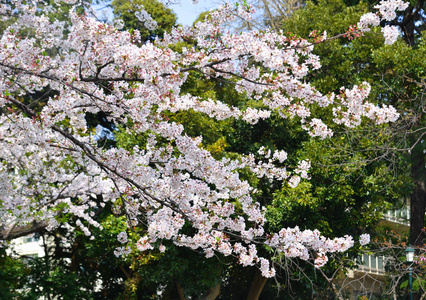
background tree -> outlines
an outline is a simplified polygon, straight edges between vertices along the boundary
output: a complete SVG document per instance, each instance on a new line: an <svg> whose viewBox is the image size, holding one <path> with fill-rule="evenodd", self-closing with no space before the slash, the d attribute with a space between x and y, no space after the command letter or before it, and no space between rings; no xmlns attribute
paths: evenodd
<svg viewBox="0 0 426 300"><path fill-rule="evenodd" d="M25 279L28 275L28 268L22 260L10 257L6 251L6 247L3 246L0 251L0 298L5 299L15 299L19 294L19 290L23 285L26 280Z"/></svg>
<svg viewBox="0 0 426 300"><path fill-rule="evenodd" d="M110 3L113 9L114 18L121 19L124 23L124 28L128 30L131 29L139 29L144 40L153 39L156 37L162 38L165 32L169 32L176 24L177 18L173 11L157 0L138 0L134 1L114 0ZM136 16L139 11L139 7L143 7L146 12L155 20L157 26L154 30L150 30L145 27L142 21L137 18Z"/></svg>
<svg viewBox="0 0 426 300"><path fill-rule="evenodd" d="M364 128L358 137L354 137L354 131L347 133L347 138L354 139L359 144L359 136L364 135L368 140L380 142L372 144L369 157L366 161L382 160L387 161L390 173L402 175L398 178L411 178L412 185L411 199L410 242L414 245L423 245L423 233L426 197L425 190L425 171L424 138L425 132L424 117L424 86L422 82L424 67L421 57L424 52L424 43L419 39L423 26L421 22L417 22L415 27L407 24L413 24L413 20L422 18L424 2L420 2L411 5L395 24L400 26L402 32L406 32L403 37L404 44L400 42L392 46L382 46L379 41L374 42L374 31L371 39L361 39L335 47L339 42L335 41L316 48L319 55L332 51L331 59L323 60L323 68L314 75L313 82L321 91L332 90L336 91L339 87L348 83L366 80L373 83L372 88L371 99L377 99L378 103L390 104L398 108L401 113L400 121L386 128L380 129ZM307 4L307 10L300 11L300 17L296 17L284 24L284 28L299 34L305 34L314 28L307 21L307 14L323 10L326 4L320 2L319 5ZM332 33L339 25L331 27L325 21L315 22L320 14L315 14L312 20L317 27ZM330 6L339 11L344 7L343 3L328 2ZM347 11L353 11L358 6L348 6ZM338 24L338 20L345 20L342 15L334 24ZM394 179L396 184L402 180ZM372 134L366 135L366 130ZM408 165L412 170L407 170ZM330 11L321 11L325 13Z"/></svg>
<svg viewBox="0 0 426 300"><path fill-rule="evenodd" d="M234 21L233 26L237 29L265 29L270 28L278 32L281 28L283 20L288 18L296 11L301 8L305 5L305 1L295 0L284 1L282 0L257 0L255 1L248 1L253 7L256 12L252 19L248 21L241 19L236 19L239 21Z"/></svg>
<svg viewBox="0 0 426 300"><path fill-rule="evenodd" d="M356 192L371 204L376 203L384 208L411 194L410 243L421 247L424 243L424 211L423 206L426 200L424 192L424 136L425 132L424 119L424 86L422 82L424 63L420 58L424 55L424 43L419 39L423 23L417 22L418 27L412 29L416 37L414 45L409 41L408 34L400 41L391 46L383 46L377 38L377 32L367 33L372 37L363 39L332 41L316 47L316 53L323 57L326 52L330 58L322 61L323 67L312 75L313 84L322 91L337 91L339 87L351 82L359 82L365 80L373 83L370 101L394 105L402 113L399 121L389 126L378 127L364 126L354 130L335 130L338 134L336 138L327 140L323 145L333 153L329 158L335 161L318 165L329 170L331 165L342 165L341 173L349 170L349 174L359 174L353 177L343 176L345 182L369 181L371 185L366 187L365 192ZM369 7L363 4L324 1L316 4L308 3L305 8L298 11L289 19L284 22L283 29L303 36L315 29L333 34L338 27L344 26L341 21L356 24L356 19L351 19L351 15L361 13ZM372 190L383 194L383 200L376 202L371 201L373 195ZM407 18L406 22L397 22L402 28L410 22L409 12L399 19ZM337 16L331 24L326 18L321 17L327 14ZM408 12L418 5L422 7L423 2L410 5ZM322 159L318 158L312 160L314 165ZM324 149L321 153L322 158L328 151ZM371 221L375 218L368 218L364 220ZM423 8L418 8L420 15ZM373 209L376 213L380 210ZM411 17L417 14L413 12Z"/></svg>
<svg viewBox="0 0 426 300"><path fill-rule="evenodd" d="M373 230L383 214L409 192L410 186L403 170L401 159L390 149L395 146L391 137L386 134L391 129L386 125L373 129L367 124L358 131L352 130L343 134L344 128L340 126L334 127L335 132L340 133L336 138L322 140L309 138L303 131L287 122L271 118L254 125L234 124L235 131L226 139L226 150L232 152L252 152L263 144L268 144L270 148L278 148L285 149L300 159L309 158L316 167L312 174L310 182L299 185L295 190L287 187L277 192L269 182L261 181L257 183L258 189L262 190L262 195L259 200L269 204L268 224L275 230L297 224L305 228L319 228L330 235L338 236L348 231L354 234ZM364 39L349 40L345 39L329 41L316 47L316 53L323 57L327 57L323 62L323 67L312 74L310 78L317 88L326 93L331 91L338 92L340 88L353 82L360 83L364 81L373 82L373 91L369 101L376 102L378 83L370 52L377 48L382 48L383 43L374 32ZM356 24L362 14L368 11L368 5L362 3L355 6L348 6L342 1L324 1L316 4L309 2L282 23L283 29L288 35L307 36L315 29L322 33L325 29L332 36L342 32L352 24ZM323 297L328 297L329 292L335 293L327 280L322 280L293 282L291 287L284 283L291 278L300 278L300 268L288 277L282 273L281 287L286 289L284 296L292 290L297 294L306 293L305 297L312 297L312 283L317 294L323 290ZM342 257L336 257L336 263L324 272L329 276L335 274L336 269L342 268ZM303 267L308 279L314 277L315 270L308 265ZM332 112L327 115L322 112L320 116L333 119ZM359 256L358 248L351 253L352 258ZM236 272L234 278L242 277ZM349 260L345 266L352 266ZM394 177L397 169L399 176ZM378 157L386 158L381 161ZM232 282L237 285L235 278ZM271 282L266 286L275 284Z"/></svg>

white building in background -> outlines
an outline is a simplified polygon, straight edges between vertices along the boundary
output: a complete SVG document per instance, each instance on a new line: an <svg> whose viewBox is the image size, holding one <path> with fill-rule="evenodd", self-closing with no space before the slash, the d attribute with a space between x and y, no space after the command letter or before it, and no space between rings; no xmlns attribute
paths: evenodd
<svg viewBox="0 0 426 300"><path fill-rule="evenodd" d="M23 257L33 258L38 257L44 257L45 253L43 245L43 238L32 234L27 236L22 237L12 240L10 245L12 249L8 251L8 255Z"/></svg>
<svg viewBox="0 0 426 300"><path fill-rule="evenodd" d="M340 281L342 289L346 291L347 299L360 299L360 297L364 297L364 299L375 299L374 295L382 295L386 286L386 282L389 278L386 269L386 264L394 262L392 257L381 256L377 256L366 254L364 254L354 261L358 264L357 269L349 270L346 277ZM405 199L404 204L401 208L388 211L383 217L379 224L390 227L394 231L400 234L408 234L410 221L410 201Z"/></svg>

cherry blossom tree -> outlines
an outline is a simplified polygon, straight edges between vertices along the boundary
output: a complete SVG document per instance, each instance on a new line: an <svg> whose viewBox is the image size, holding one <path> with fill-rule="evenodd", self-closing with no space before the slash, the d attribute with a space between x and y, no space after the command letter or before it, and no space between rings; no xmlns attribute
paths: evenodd
<svg viewBox="0 0 426 300"><path fill-rule="evenodd" d="M264 232L265 210L256 200L256 189L240 178L239 171L245 169L259 177L279 181L292 187L309 178L310 161L301 161L294 165L286 164L287 154L284 149L272 151L264 147L239 159L217 159L202 146L203 136L189 137L182 125L169 120L167 114L190 110L203 113L217 120L237 118L253 124L275 112L283 118L299 118L302 127L312 136L324 139L334 134L323 121L310 115L313 108L333 108L334 122L351 127L359 125L364 117L380 124L395 121L398 117L396 110L389 106L379 107L366 101L371 87L367 82L349 88L343 86L339 94L321 94L306 81L309 71L321 68L320 58L312 53L315 43L325 42L329 39L358 37L369 28L393 17L394 10L404 10L408 5L399 0L381 1L378 14L367 14L347 32L335 37L327 37L327 32L304 39L269 30L227 33L222 26L236 16L249 19L253 9L248 5L223 5L192 27L178 27L153 42L142 43L139 31L126 31L97 20L90 8L79 2L69 13L69 22L49 18L48 13L58 11L62 3L58 1L40 10L37 2L16 0L1 2L0 13L2 20L11 24L1 33L0 54L0 160L0 209L1 237L6 240L43 228L51 230L61 225L64 215L73 215L78 219L76 224L87 236L91 236L91 228L100 226L95 217L97 210L111 203L115 204L115 213L125 215L129 231L138 226L146 228L133 251L143 251L155 248L166 251L162 241L169 240L176 245L200 250L209 258L217 253L235 256L242 266L259 266L264 277L273 277L276 272L269 259L258 255L258 247L264 245L289 258L312 259L317 267L325 265L329 253L346 251L354 244L352 236L330 239L322 236L318 230L301 230L297 228L284 228L278 232ZM219 101L207 100L181 91L190 73L196 73L203 78L234 83L237 92L263 104L261 108L249 107L243 110ZM130 151L121 148L100 146L87 121L89 116L103 113L109 121L132 134L146 136L145 147L135 147ZM116 249L116 256L132 252L124 231L117 237L123 246ZM383 30L385 43L389 44L396 40L397 30L386 26ZM141 7L137 14L150 28L156 25ZM369 240L364 235L359 243Z"/></svg>

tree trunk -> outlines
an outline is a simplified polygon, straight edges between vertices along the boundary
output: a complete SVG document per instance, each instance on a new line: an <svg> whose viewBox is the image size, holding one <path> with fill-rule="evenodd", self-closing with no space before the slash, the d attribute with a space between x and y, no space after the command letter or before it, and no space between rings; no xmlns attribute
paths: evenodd
<svg viewBox="0 0 426 300"><path fill-rule="evenodd" d="M411 150L411 174L415 185L410 198L411 201L410 206L410 232L409 241L412 246L422 246L425 242L426 235L424 229L425 224L426 202L426 181L425 158L425 148L422 141L416 141L419 143ZM404 14L404 17L401 23L399 23L404 34L403 38L406 43L411 47L415 46L415 38L416 24L420 19L419 13L424 7L425 0L418 0L416 7L410 5ZM420 108L419 118L414 126L415 127L422 123L421 119L423 114L421 106ZM412 298L417 300L421 298L420 293L415 293ZM411 137L411 141L415 143L418 136Z"/></svg>
<svg viewBox="0 0 426 300"><path fill-rule="evenodd" d="M180 300L186 300L184 293L184 289L182 287L179 283L176 283L176 288L178 293L179 299Z"/></svg>
<svg viewBox="0 0 426 300"><path fill-rule="evenodd" d="M424 224L426 208L426 199L425 178L426 174L425 169L425 160L424 147L423 143L418 143L414 148L411 153L411 171L415 186L412 193L411 198L410 210L411 214L410 223L410 243L415 246L420 246L424 244L426 235L424 229Z"/></svg>
<svg viewBox="0 0 426 300"><path fill-rule="evenodd" d="M426 235L424 229L425 224L426 202L425 175L426 177L425 166L425 156L423 143L418 143L411 152L411 171L413 180L415 185L411 196L410 213L411 211L410 224L410 243L414 246L424 246ZM422 296L417 292L413 292L413 300L419 300Z"/></svg>
<svg viewBox="0 0 426 300"><path fill-rule="evenodd" d="M215 287L211 288L210 287L209 293L205 296L199 299L200 300L213 300L217 298L220 294L220 283L218 283Z"/></svg>
<svg viewBox="0 0 426 300"><path fill-rule="evenodd" d="M415 42L415 35L414 37L415 31L415 21L416 21L414 16L415 12L414 11L414 7L410 6L406 11L404 17L401 28L404 34L403 36L403 40L411 47L413 47Z"/></svg>
<svg viewBox="0 0 426 300"><path fill-rule="evenodd" d="M267 279L268 278L263 277L258 269L255 274L255 276L247 297L247 300L258 300L259 297L266 283Z"/></svg>

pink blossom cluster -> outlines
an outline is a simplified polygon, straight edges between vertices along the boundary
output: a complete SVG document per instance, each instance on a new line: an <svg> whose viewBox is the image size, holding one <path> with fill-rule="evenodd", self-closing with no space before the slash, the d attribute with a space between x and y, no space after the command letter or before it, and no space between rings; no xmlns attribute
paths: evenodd
<svg viewBox="0 0 426 300"><path fill-rule="evenodd" d="M343 124L348 127L358 126L361 122L361 118L364 116L375 121L378 124L393 122L399 118L399 113L391 106L383 105L381 108L373 104L366 101L372 87L367 82L363 82L360 86L355 86L351 89L341 88L341 94L337 96L337 97L344 106L333 108L333 114L335 117L334 121L338 124Z"/></svg>
<svg viewBox="0 0 426 300"><path fill-rule="evenodd" d="M370 243L370 235L368 234L364 234L360 235L360 240L359 242L361 246L362 246L366 245Z"/></svg>
<svg viewBox="0 0 426 300"><path fill-rule="evenodd" d="M135 15L139 21L143 23L146 28L150 30L155 30L157 27L157 23L145 10L143 6L144 5L139 5L137 6L138 10L135 14Z"/></svg>
<svg viewBox="0 0 426 300"><path fill-rule="evenodd" d="M387 25L380 30L383 32L383 36L385 37L385 44L390 45L396 42L397 38L399 35L399 31L397 27L395 26L391 26Z"/></svg>
<svg viewBox="0 0 426 300"><path fill-rule="evenodd" d="M373 6L380 11L374 14L370 12L363 15L358 23L358 27L362 32L366 32L370 31L369 26L379 26L381 21L393 21L396 17L396 11L404 11L408 7L409 3L401 0L391 0L387 1L381 0L379 5ZM398 27L394 26L387 25L381 29L383 33L385 40L385 44L390 45L394 43L399 35Z"/></svg>
<svg viewBox="0 0 426 300"><path fill-rule="evenodd" d="M322 236L318 230L307 230L301 231L298 227L283 229L277 234L275 234L265 243L270 246L276 247L282 251L285 256L290 257L298 257L304 260L308 260L310 256L309 253L309 249L314 249L317 253L317 257L314 262L316 267L322 267L328 260L326 253L344 252L353 246L354 242L351 236L347 235L341 238L329 239Z"/></svg>
<svg viewBox="0 0 426 300"><path fill-rule="evenodd" d="M125 232L120 232L117 237L117 240L121 243L127 243L128 241L127 233Z"/></svg>
<svg viewBox="0 0 426 300"><path fill-rule="evenodd" d="M343 88L340 95L323 95L308 82L307 74L321 67L320 58L312 53L314 46L305 39L289 37L283 33L270 30L235 33L224 32L223 25L237 15L249 18L250 7L224 5L193 27L176 27L162 39L140 45L140 33L124 31L89 16L70 11L70 24L50 19L33 4L12 1L16 7L12 12L5 3L0 6L0 17L13 23L0 35L0 107L4 113L0 117L0 223L27 224L35 220L45 220L51 230L60 225L57 212L72 214L78 219L77 226L87 235L91 235L90 228L101 226L95 219L95 211L111 204L114 213L126 215L128 229L143 226L145 234L137 243L137 250L165 249L161 242L168 239L177 245L202 250L208 258L217 253L236 256L243 266L257 265L266 277L274 276L275 270L270 260L257 254L256 245L265 244L276 249L278 254L293 258L314 259L317 267L326 263L328 254L347 250L354 242L347 236L331 240L312 230L284 229L277 233L264 232L265 210L255 199L257 190L239 176L241 169L249 170L257 176L280 181L294 187L303 179L309 179L310 161L300 161L297 166L285 165L288 153L283 150L261 148L257 154L240 155L239 159L217 159L202 146L202 137L189 137L183 125L169 120L167 115L192 109L215 119L239 119L252 124L276 114L283 118L296 118L310 135L325 138L333 133L322 120L311 116L311 109L332 107L336 123L351 127L360 124L362 116L379 124L393 121L399 116L393 107L378 107L367 101L370 88L367 83L351 88ZM130 150L100 147L93 137L85 116L101 112L116 125L124 124L123 130L148 137L144 149L137 146ZM224 80L234 84L236 92L256 103L257 107L237 108L217 99L205 99L183 92L182 88L192 71L204 78ZM38 112L21 100L23 96L47 89L54 90ZM130 247L121 246L114 252L117 256L130 253ZM30 38L18 32L23 29L33 30L36 34ZM182 48L183 41L194 41L198 47ZM193 227L193 234L185 234L182 229L187 223ZM123 231L117 238L124 245L127 241L127 235ZM146 22L152 22L141 10L138 16ZM365 16L364 23L375 25ZM56 3L50 9L57 9Z"/></svg>
<svg viewBox="0 0 426 300"><path fill-rule="evenodd" d="M360 20L358 23L358 27L361 31L366 32L370 31L371 29L368 27L371 26L379 26L380 24L380 18L377 14L370 12L361 16Z"/></svg>
<svg viewBox="0 0 426 300"><path fill-rule="evenodd" d="M395 19L396 17L396 12L394 11L403 11L408 7L409 3L401 0L397 0L385 1L381 0L379 5L374 6L374 8L379 9L380 14L383 19L387 21L391 21Z"/></svg>
<svg viewBox="0 0 426 300"><path fill-rule="evenodd" d="M122 247L118 247L113 251L115 252L113 252L116 257L119 257L123 255L127 255L131 253L131 249L130 248Z"/></svg>

